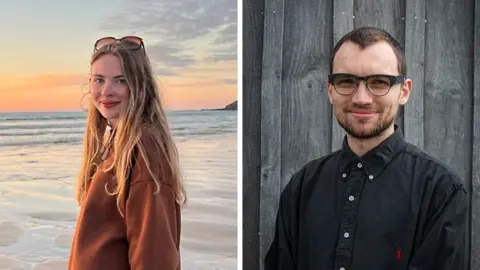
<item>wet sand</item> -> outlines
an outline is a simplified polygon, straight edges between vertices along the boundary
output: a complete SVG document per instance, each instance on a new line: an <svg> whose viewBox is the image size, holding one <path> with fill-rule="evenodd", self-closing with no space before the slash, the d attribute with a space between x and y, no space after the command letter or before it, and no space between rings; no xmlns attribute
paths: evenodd
<svg viewBox="0 0 480 270"><path fill-rule="evenodd" d="M21 148L0 147L0 269L27 270L66 269L72 235L75 225L78 208L75 203L73 185L75 176L80 162L81 146L52 145L48 146ZM183 212L182 249L182 269L236 269L237 234L236 169L237 161L236 136L229 135L208 140L190 140L178 144L183 172L186 182L189 200L187 207Z"/></svg>

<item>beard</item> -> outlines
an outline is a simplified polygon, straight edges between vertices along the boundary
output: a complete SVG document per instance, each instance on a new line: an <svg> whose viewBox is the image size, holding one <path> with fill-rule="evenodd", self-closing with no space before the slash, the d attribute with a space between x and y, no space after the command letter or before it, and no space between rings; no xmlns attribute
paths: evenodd
<svg viewBox="0 0 480 270"><path fill-rule="evenodd" d="M390 107L386 110L376 111L378 115L379 119L374 123L373 122L373 127L367 129L357 126L367 124L372 120L350 120L348 116L349 111L356 109L372 109L356 105L348 107L344 109L336 107L335 112L337 121L339 124L345 131L348 134L352 137L358 139L369 139L381 136L384 132L394 124L398 112L398 108Z"/></svg>

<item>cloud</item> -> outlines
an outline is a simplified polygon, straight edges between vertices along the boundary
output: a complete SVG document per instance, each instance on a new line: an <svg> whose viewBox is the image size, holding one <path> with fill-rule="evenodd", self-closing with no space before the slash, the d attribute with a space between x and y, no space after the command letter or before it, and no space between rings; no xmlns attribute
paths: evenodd
<svg viewBox="0 0 480 270"><path fill-rule="evenodd" d="M227 79L223 80L225 84L237 84L237 80L235 79Z"/></svg>
<svg viewBox="0 0 480 270"><path fill-rule="evenodd" d="M229 61L233 61L237 60L237 54L235 53L216 53L204 58L204 61L208 62L212 62Z"/></svg>
<svg viewBox="0 0 480 270"><path fill-rule="evenodd" d="M162 76L179 76L179 74L171 68L155 67L155 66L153 67L156 72L155 73Z"/></svg>
<svg viewBox="0 0 480 270"><path fill-rule="evenodd" d="M54 89L62 87L71 86L78 86L80 92L80 88L84 85L88 83L88 74L42 74L37 76L25 77L12 78L12 77L1 78L0 92L4 92L33 91Z"/></svg>
<svg viewBox="0 0 480 270"><path fill-rule="evenodd" d="M152 63L166 67L182 67L191 65L195 63L195 58L191 55L182 55L182 51L180 48L167 45L163 44L157 44L152 45L148 47L148 51L147 51L149 55L154 55L155 57L154 62Z"/></svg>
<svg viewBox="0 0 480 270"><path fill-rule="evenodd" d="M101 23L100 29L110 31L121 31L130 30L129 34L137 34L145 37L147 51L156 71L168 68L176 69L175 74L180 69L197 65L195 55L209 55L205 58L216 61L231 60L236 60L237 1L229 0L165 0L161 1L153 0L126 0L125 10L114 12ZM198 40L203 40L200 46Z"/></svg>
<svg viewBox="0 0 480 270"><path fill-rule="evenodd" d="M220 48L216 50L216 52L223 53L230 53L234 52L236 55L237 49L237 44L236 42L233 44L231 44L226 47Z"/></svg>
<svg viewBox="0 0 480 270"><path fill-rule="evenodd" d="M204 61L209 62L235 61L237 60L237 23L232 23L222 28L217 34L216 38L211 41L211 44L214 45L214 48L208 56L203 59Z"/></svg>
<svg viewBox="0 0 480 270"><path fill-rule="evenodd" d="M230 24L229 24L221 30L219 31L218 35L213 42L215 44L231 44L233 41L236 48L237 40L237 23L235 22Z"/></svg>
<svg viewBox="0 0 480 270"><path fill-rule="evenodd" d="M196 80L168 82L165 86L169 89L175 91L175 89L182 88L194 88L198 90L203 89L207 89L213 87L217 87L221 86L225 84L230 84L228 85L236 84L236 80L228 79L219 80L213 79L196 79Z"/></svg>

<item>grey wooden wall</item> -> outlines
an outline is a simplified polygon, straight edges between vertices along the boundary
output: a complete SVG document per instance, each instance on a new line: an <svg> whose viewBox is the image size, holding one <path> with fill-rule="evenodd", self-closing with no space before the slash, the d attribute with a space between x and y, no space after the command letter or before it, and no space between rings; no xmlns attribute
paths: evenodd
<svg viewBox="0 0 480 270"><path fill-rule="evenodd" d="M406 48L408 75L413 81L412 97L401 112L397 122L403 129L406 139L452 165L465 179L471 197L469 233L466 245L469 254L465 259L469 269L480 269L480 0L412 0L382 1L382 5L372 0L337 0L329 1L307 0L288 1L284 0L243 0L243 210L243 270L263 269L263 260L272 238L279 195L293 173L310 160L324 155L339 148L343 137L328 100L326 87L329 57L335 42L354 27L365 26L381 27L393 34Z"/></svg>

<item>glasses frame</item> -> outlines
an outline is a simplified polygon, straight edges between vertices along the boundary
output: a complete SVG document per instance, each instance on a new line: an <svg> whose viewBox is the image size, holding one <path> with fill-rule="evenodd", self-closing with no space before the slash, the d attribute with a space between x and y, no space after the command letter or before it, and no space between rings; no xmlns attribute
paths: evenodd
<svg viewBox="0 0 480 270"><path fill-rule="evenodd" d="M406 78L406 76L402 75L397 75L397 76L385 74L374 74L366 76L358 76L353 74L345 73L333 73L328 75L328 80L338 94L345 96L351 95L355 93L358 89L358 87L360 83L361 80L365 81L365 85L368 92L374 96L384 96L388 94L393 86L404 82ZM380 95L372 93L372 92L369 88L367 83L368 79L373 77L377 77L380 76L388 78L390 82L390 84L389 88L385 94ZM334 82L334 81L337 76L350 76L356 79L356 86L352 91L351 93L347 94L340 93L336 88Z"/></svg>
<svg viewBox="0 0 480 270"><path fill-rule="evenodd" d="M137 50L141 48L145 48L143 39L137 36L126 36L119 38L108 36L106 37L99 38L95 43L94 46L94 51L97 51L105 46L107 46L116 43L120 43L124 41L124 40L133 39L137 39L140 41L138 45L138 47L133 47L128 49L135 50ZM113 41L99 48L97 48L99 42L100 42L106 39L110 39Z"/></svg>

